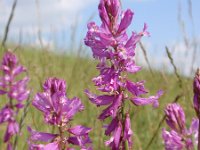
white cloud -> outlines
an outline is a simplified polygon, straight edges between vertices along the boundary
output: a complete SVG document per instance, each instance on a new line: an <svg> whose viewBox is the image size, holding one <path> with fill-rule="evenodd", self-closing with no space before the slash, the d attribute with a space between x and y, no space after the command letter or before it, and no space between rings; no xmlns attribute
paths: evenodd
<svg viewBox="0 0 200 150"><path fill-rule="evenodd" d="M80 22L82 17L82 14L85 8L91 6L95 3L97 3L97 0L83 0L85 1L80 0L19 0L17 5L15 14L11 26L11 30L9 34L10 36L8 37L12 37L18 35L19 31L23 29L23 33L26 33L36 35L39 27L43 34L44 33L48 33L52 31L50 30L58 31L64 29L62 28L67 28L71 25L76 21ZM1 0L0 3L0 36L2 37L6 23L8 19L10 12L13 0ZM38 1L39 6L36 3L36 1ZM38 13L38 9L39 11L39 16Z"/></svg>

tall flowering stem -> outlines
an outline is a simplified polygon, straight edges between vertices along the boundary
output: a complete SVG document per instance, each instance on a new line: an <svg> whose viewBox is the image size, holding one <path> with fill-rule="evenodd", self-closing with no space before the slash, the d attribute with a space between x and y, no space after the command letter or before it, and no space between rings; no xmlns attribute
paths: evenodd
<svg viewBox="0 0 200 150"><path fill-rule="evenodd" d="M2 71L2 75L0 78L0 95L6 95L7 100L8 100L4 107L1 109L0 114L0 124L7 122L7 128L6 132L4 136L4 142L7 143L7 149L12 150L13 146L12 137L18 133L19 131L19 125L16 119L19 111L21 109L24 107L24 100L27 100L30 93L31 92L27 89L27 85L29 81L29 79L26 73L26 68L19 64L18 60L15 54L10 51L8 51L4 54L0 69ZM24 78L23 76L24 73Z"/></svg>
<svg viewBox="0 0 200 150"><path fill-rule="evenodd" d="M179 104L173 103L172 104L168 104L165 110L166 118L166 122L170 128L171 130L172 131L168 131L165 129L162 130L162 136L164 140L166 150L193 150L195 145L197 144L198 138L197 140L198 133L199 123L198 119L193 118L191 125L189 129L187 129L185 124L186 122L185 118L185 114L182 108Z"/></svg>
<svg viewBox="0 0 200 150"><path fill-rule="evenodd" d="M193 84L194 98L193 100L194 108L196 112L198 118L200 121L200 69L197 69L197 70L194 80ZM200 150L200 124L199 124L198 139L198 150Z"/></svg>
<svg viewBox="0 0 200 150"><path fill-rule="evenodd" d="M99 26L94 23L96 22L90 22L88 25L88 30L87 34L85 38L85 44L91 48L93 53L93 57L99 61L97 68L100 72L100 75L92 79L99 91L103 92L102 96L93 94L88 90L85 91L91 102L98 106L107 106L99 116L99 120L104 120L109 117L113 118L111 122L106 128L105 135L111 136L110 140L106 141L105 144L114 150L125 149L132 149L132 140L131 138L133 133L131 129L131 122L130 118L129 111L126 110L125 105L126 102L131 101L134 105L138 106L150 104L157 108L159 104L158 101L159 97L162 95L162 91L158 91L157 96L151 96L147 98L141 97L141 95L148 93L144 86L144 81L133 82L128 79L128 74L134 74L141 70L141 67L136 65L134 58L136 45L140 40L142 36L150 34L147 31L147 26L145 23L143 29L140 33L133 32L129 38L126 31L131 23L134 13L129 9L122 12L121 7L119 0L100 0L98 8L101 21L101 25Z"/></svg>
<svg viewBox="0 0 200 150"><path fill-rule="evenodd" d="M58 133L56 134L40 132L35 131L30 127L28 127L28 131L29 131L31 135L28 141L30 150L50 150L48 149L57 150L73 150L70 145L71 144L79 146L81 150L92 150L91 141L89 137L89 133L92 129L79 125L72 127L70 123L76 113L82 111L84 107L79 98L75 97L71 99L67 98L66 93L66 86L65 81L60 79L54 78L50 78L46 80L43 86L43 92L36 94L32 103L37 109L43 113L45 123L55 127L58 129ZM44 142L48 144L34 144L37 142Z"/></svg>

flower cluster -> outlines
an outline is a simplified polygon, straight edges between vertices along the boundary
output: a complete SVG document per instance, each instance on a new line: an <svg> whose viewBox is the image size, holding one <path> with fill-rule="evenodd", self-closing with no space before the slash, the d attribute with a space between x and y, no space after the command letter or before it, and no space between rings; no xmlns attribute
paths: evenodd
<svg viewBox="0 0 200 150"><path fill-rule="evenodd" d="M8 101L5 106L1 109L0 114L0 124L7 122L7 128L6 132L4 136L4 142L8 144L7 149L12 149L12 143L11 139L13 135L17 134L19 131L19 125L16 120L16 117L18 113L19 109L22 109L24 105L22 101L27 100L30 92L27 88L27 85L29 81L29 79L26 75L21 80L23 73L26 73L26 69L21 65L19 63L17 58L12 52L8 51L3 55L3 60L1 64L0 69L2 71L2 75L0 78L0 95L5 95L8 100Z"/></svg>
<svg viewBox="0 0 200 150"><path fill-rule="evenodd" d="M49 148L55 150L72 150L74 149L69 147L69 144L77 145L81 147L82 150L90 150L92 149L90 145L91 141L88 134L92 129L79 125L72 127L70 126L70 122L76 113L82 111L84 107L79 98L68 99L66 95L66 86L65 81L60 79L54 78L50 78L43 84L43 93L37 93L32 103L35 107L43 113L44 117L45 123L52 125L58 128L59 132L58 134L54 134L48 133L38 132L28 127L28 131L29 131L31 135L29 139L29 149L33 150L37 149L38 150L48 150ZM47 142L47 145L41 144L35 144L35 142ZM70 134L70 137L66 136Z"/></svg>
<svg viewBox="0 0 200 150"><path fill-rule="evenodd" d="M96 68L100 71L100 75L94 78L93 77L93 81L100 91L106 93L102 95L96 95L87 90L85 91L91 102L99 106L109 106L103 110L99 117L100 120L104 120L109 117L112 117L112 121L107 127L105 134L109 136L112 135L110 139L105 143L108 145L114 150L120 149L124 149L127 144L130 149L132 145L131 137L133 133L131 129L131 123L129 113L125 111L125 101L129 100L137 106L151 104L155 107L159 106L158 100L162 93L163 92L159 91L156 96L150 96L148 99L140 96L149 92L144 88L144 81L136 82L129 81L127 77L128 73L134 74L142 69L138 66L137 66L134 59L135 53L136 44L138 43L142 36L150 34L146 31L147 27L145 23L143 30L139 33L133 32L129 38L126 31L131 23L133 16L133 12L129 9L122 12L119 0L101 0L98 9L102 24L98 27L94 22L88 23L88 30L87 34L85 38L85 44L91 48L93 53L93 57L100 61ZM131 93L129 95L127 91Z"/></svg>
<svg viewBox="0 0 200 150"><path fill-rule="evenodd" d="M197 116L199 116L200 114L200 69L197 69L197 70L194 80L193 84L194 98L193 100L194 104L194 108L196 112Z"/></svg>
<svg viewBox="0 0 200 150"><path fill-rule="evenodd" d="M192 150L194 149L194 145L197 145L198 139L197 140L198 134L198 129L199 123L198 119L193 119L191 125L189 129L186 128L185 121L185 115L183 110L179 104L173 103L172 104L168 104L165 110L166 118L166 122L171 129L171 131L170 132L165 129L163 129L162 134L163 140L164 138L165 148L167 150L184 150L182 149Z"/></svg>
<svg viewBox="0 0 200 150"><path fill-rule="evenodd" d="M197 115L199 122L200 120L200 69L197 69L196 75L195 75L193 83L193 93L194 91L193 105ZM200 149L200 126L198 132L197 138L198 136L198 147L196 148Z"/></svg>

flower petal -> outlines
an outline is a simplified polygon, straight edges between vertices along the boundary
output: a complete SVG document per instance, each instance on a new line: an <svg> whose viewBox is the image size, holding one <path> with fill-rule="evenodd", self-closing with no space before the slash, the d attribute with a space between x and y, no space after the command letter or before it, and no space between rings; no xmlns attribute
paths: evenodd
<svg viewBox="0 0 200 150"><path fill-rule="evenodd" d="M149 98L145 98L135 97L130 100L135 104L135 105L140 106L151 104L154 106L152 107L158 107L159 103L158 104L158 100L163 93L162 91L158 91L156 96L150 96Z"/></svg>
<svg viewBox="0 0 200 150"><path fill-rule="evenodd" d="M107 105L113 102L115 96L113 95L104 95L98 96L89 92L89 90L85 90L85 92L89 98L90 101L98 106Z"/></svg>
<svg viewBox="0 0 200 150"><path fill-rule="evenodd" d="M79 125L76 126L72 128L69 128L68 131L73 134L77 136L80 136L88 134L91 130L91 128L89 128Z"/></svg>
<svg viewBox="0 0 200 150"><path fill-rule="evenodd" d="M39 141L44 142L49 142L55 139L58 135L59 134L53 134L41 132L37 132L37 131L31 129L31 127L27 127L28 132L31 134L30 139L31 141L35 142Z"/></svg>
<svg viewBox="0 0 200 150"><path fill-rule="evenodd" d="M126 30L129 25L131 24L134 13L129 9L125 11L122 17L119 27L117 32L120 33Z"/></svg>

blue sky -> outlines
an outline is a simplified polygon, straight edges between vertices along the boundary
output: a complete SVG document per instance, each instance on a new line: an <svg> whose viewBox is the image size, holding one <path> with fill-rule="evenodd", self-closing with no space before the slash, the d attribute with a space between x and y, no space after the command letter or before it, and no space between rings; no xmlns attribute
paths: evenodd
<svg viewBox="0 0 200 150"><path fill-rule="evenodd" d="M83 43L83 38L87 31L87 22L91 16L92 20L100 24L100 22L97 9L99 0L74 0L37 0L38 4L35 0L19 0L16 10L15 16L12 23L9 35L9 40L17 43L19 40L19 36L21 36L22 42L33 45L39 45L38 36L38 29L40 29L42 34L42 40L44 44L51 48L57 46L61 49L69 48L72 43L76 45L81 41ZM184 43L180 25L178 21L178 15L180 11L182 21L184 21L187 38L191 41L195 39L198 44L200 43L200 0L192 0L192 11L194 26L188 12L189 8L188 4L189 0L122 0L123 9L131 8L135 13L132 25L130 26L129 31L140 31L142 28L145 21L148 25L148 29L152 36L143 40L143 41L148 51L150 59L152 59L152 63L159 64L162 60L167 66L168 62L166 57L164 47L167 46L177 49L177 53L173 54L181 66L186 59L189 65L190 64L193 56L187 56L187 58L182 58L188 49ZM13 0L0 0L0 38L2 38L6 22L8 18ZM73 32L72 28L77 27L75 41L72 42L70 39ZM195 66L200 66L200 62L196 62ZM190 46L191 52L193 47ZM199 52L199 46L198 47Z"/></svg>

